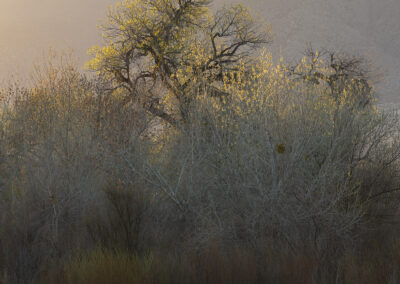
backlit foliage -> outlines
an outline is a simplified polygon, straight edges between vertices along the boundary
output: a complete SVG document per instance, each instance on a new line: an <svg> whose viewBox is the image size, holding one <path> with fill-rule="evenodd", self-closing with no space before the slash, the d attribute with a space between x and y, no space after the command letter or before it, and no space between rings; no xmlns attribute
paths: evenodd
<svg viewBox="0 0 400 284"><path fill-rule="evenodd" d="M290 117L299 116L311 123L320 125L321 129L325 129L327 135L331 135L334 127L339 113L347 111L356 116L377 114L376 106L372 103L375 99L371 82L358 78L356 74L347 74L342 77L332 75L331 67L326 65L322 59L318 59L319 54L317 50L310 61L309 57L305 57L294 67L284 63L283 58L277 63L272 60L272 54L264 50L260 56L249 65L241 63L237 64L235 69L228 72L224 75L223 95L211 99L212 105L218 115L221 127L228 121L232 122L238 119L243 121L249 120L267 111L274 113L275 117L282 121L282 127ZM329 76L337 78L335 82L329 83ZM314 109L307 117L303 114L309 109ZM234 125L230 124L223 127L234 129ZM204 95L202 100L207 99L208 95ZM319 77L321 81L316 81ZM233 119L234 115L237 119Z"/></svg>
<svg viewBox="0 0 400 284"><path fill-rule="evenodd" d="M102 28L106 45L102 47L94 47L90 52L94 57L88 64L88 68L95 71L113 81L115 87L124 89L128 97L151 113L174 125L187 121L190 105L197 94L202 93L218 96L222 94L221 85L227 73L237 69L237 64L248 62L253 49L271 40L269 29L258 24L243 6L238 4L230 7L225 7L213 14L209 9L207 0L138 0L121 2L111 9Z"/></svg>

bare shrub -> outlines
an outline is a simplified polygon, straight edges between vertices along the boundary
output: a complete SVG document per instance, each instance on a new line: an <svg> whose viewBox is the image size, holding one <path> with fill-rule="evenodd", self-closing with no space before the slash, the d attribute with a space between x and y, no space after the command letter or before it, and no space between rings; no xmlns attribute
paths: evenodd
<svg viewBox="0 0 400 284"><path fill-rule="evenodd" d="M398 113L376 110L370 90L357 88L352 80L347 80L338 88L295 79L283 63L275 65L267 54L250 69L239 64L218 88L225 89L222 96L202 95L195 91L185 121L177 127L162 125L103 79L90 80L81 74L67 61L59 65L47 64L44 73L39 72L32 89L12 88L4 91L0 119L0 263L5 281L25 283L32 280L46 282L67 281L89 283L131 282L154 283L254 283L299 281L320 283L336 281L365 281L369 279L397 279L398 261L387 262L386 258L398 259L398 249L390 245L381 251L374 246L374 240L391 243L397 232L393 224L398 219L400 138ZM368 267L375 264L377 277L372 278ZM362 261L363 256L377 258L376 262Z"/></svg>
<svg viewBox="0 0 400 284"><path fill-rule="evenodd" d="M37 72L33 88L8 90L8 96L14 96L4 103L1 112L1 166L3 170L0 209L2 213L1 226L1 252L5 268L11 280L24 282L37 277L51 267L52 260L63 259L73 250L89 245L84 222L89 209L102 202L103 196L102 190L105 186L107 181L117 170L114 157L120 148L124 149L143 133L145 118L139 123L133 122L139 115L137 111L130 108L121 109L118 98L102 99L102 94L96 93L96 83L89 80L80 74L69 59L62 57L61 64L53 64L52 60Z"/></svg>
<svg viewBox="0 0 400 284"><path fill-rule="evenodd" d="M395 112L379 112L370 106L364 107L357 101L371 95L351 97L351 85L333 99L330 90L322 86L313 86L274 75L280 71L267 64L270 71L256 70L257 74L265 74L254 79L250 76L230 88L231 95L225 102L204 97L199 98L192 113L192 119L183 132L171 137L156 160L146 162L147 167L140 173L149 183L159 189L178 208L192 226L200 243L221 235L224 240L257 242L261 239L272 240L283 247L288 246L294 251L314 246L323 252L339 251L362 235L363 230L371 229L372 220L387 210L393 215L396 211L397 189L399 182L396 172L400 151L398 136L398 118ZM388 201L373 201L380 196L391 197ZM265 69L265 61L259 65Z"/></svg>
<svg viewBox="0 0 400 284"><path fill-rule="evenodd" d="M129 186L119 183L119 184L107 186L104 193L106 202L105 209L95 208L99 213L92 213L96 217L88 218L87 223L88 230L93 242L99 244L103 247L113 249L123 249L130 253L137 253L143 246L143 229L146 211L149 206L149 195L138 185L131 188Z"/></svg>

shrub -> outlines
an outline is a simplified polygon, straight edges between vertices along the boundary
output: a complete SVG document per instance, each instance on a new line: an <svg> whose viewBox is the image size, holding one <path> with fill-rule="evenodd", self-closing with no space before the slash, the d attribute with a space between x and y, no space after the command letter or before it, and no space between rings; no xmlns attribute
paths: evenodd
<svg viewBox="0 0 400 284"><path fill-rule="evenodd" d="M71 251L80 247L90 246L85 229L84 221L92 208L102 202L104 189L109 178L118 179L113 175L119 171L113 163L119 161L114 158L120 149L128 149L144 129L145 117L140 123L132 121L139 116L139 112L127 107L123 111L119 108L121 104L118 98L102 99L102 94L97 92L101 83L94 82L81 75L70 61L63 57L60 65L55 65L52 60L39 71L32 88L28 89L16 88L4 91L7 100L3 101L0 123L1 135L0 147L1 151L2 185L0 207L2 213L0 246L1 250L1 264L12 281L24 282L37 277L52 267L51 263L66 258Z"/></svg>
<svg viewBox="0 0 400 284"><path fill-rule="evenodd" d="M81 74L67 61L59 66L49 63L30 89L14 88L4 91L0 119L0 263L4 281L21 282L133 283L257 283L302 281L306 283L382 281L397 281L399 251L393 244L397 231L393 223L398 219L400 142L398 113L375 109L371 88L358 88L352 80L341 81L339 89L310 80L296 80L283 63L273 64L270 55L265 55L250 66L239 64L224 77L219 86L224 95L212 96L194 91L185 122L176 127L155 120L137 104L133 104L101 78L89 79ZM376 242L388 244L377 249ZM306 60L303 69L308 69Z"/></svg>
<svg viewBox="0 0 400 284"><path fill-rule="evenodd" d="M268 239L296 250L301 250L312 245L324 251L329 247L337 249L360 237L361 232L377 227L373 220L385 212L386 216L396 214L396 207L398 179L396 173L400 151L398 136L398 118L395 112L378 111L371 105L359 107L358 97L351 96L352 85L332 99L330 89L300 81L294 81L285 76L285 67L281 64L275 67L267 57L262 60L247 77L235 81L227 87L231 95L221 100L205 97L199 97L193 109L191 121L183 131L170 138L158 154L162 156L152 160L140 174L148 180L176 205L194 229L196 235L200 242L218 236L226 240L256 242L260 239ZM390 200L376 198L390 196ZM371 94L365 94L362 99Z"/></svg>

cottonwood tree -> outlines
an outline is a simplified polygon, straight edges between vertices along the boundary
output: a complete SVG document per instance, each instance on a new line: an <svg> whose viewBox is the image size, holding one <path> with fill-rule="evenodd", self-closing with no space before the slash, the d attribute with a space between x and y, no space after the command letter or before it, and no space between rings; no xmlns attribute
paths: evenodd
<svg viewBox="0 0 400 284"><path fill-rule="evenodd" d="M289 73L292 78L306 81L316 85L325 84L331 96L338 102L341 97L351 94L353 100L358 106L362 108L370 105L373 93L373 84L377 79L378 74L375 74L367 60L361 56L351 55L341 52L337 52L333 50L323 49L320 51L315 50L310 44L305 51L302 61L292 65L289 69ZM346 99L347 104L350 101Z"/></svg>
<svg viewBox="0 0 400 284"><path fill-rule="evenodd" d="M198 93L214 96L221 96L225 94L222 89L225 76L236 70L239 64L242 66L250 63L252 51L272 40L268 26L264 27L253 19L247 9L240 5L225 7L213 14L209 8L210 0L130 0L121 2L109 11L107 19L102 28L105 46L101 47L94 47L91 51L93 58L89 63L89 68L112 81L115 88L125 95L127 100L139 105L152 114L175 126L185 123L188 119L191 104Z"/></svg>

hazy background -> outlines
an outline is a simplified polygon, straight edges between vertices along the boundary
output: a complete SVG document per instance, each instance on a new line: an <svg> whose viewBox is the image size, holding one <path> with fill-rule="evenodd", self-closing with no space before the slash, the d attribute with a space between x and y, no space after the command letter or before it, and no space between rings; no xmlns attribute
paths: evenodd
<svg viewBox="0 0 400 284"><path fill-rule="evenodd" d="M377 90L382 94L382 100L386 102L400 102L400 0L394 0L249 0L242 2L271 24L275 39L272 49L276 55L282 55L286 58L299 58L307 43L311 42L316 47L325 47L349 51L367 56L378 67L384 72L386 79ZM72 48L82 64L88 57L85 51L93 45L100 43L100 33L96 27L105 16L108 6L116 2L115 0L0 0L0 82L8 80L12 74L18 77L26 77L34 62L39 60L51 46L56 49ZM223 0L216 0L216 6L222 5Z"/></svg>

